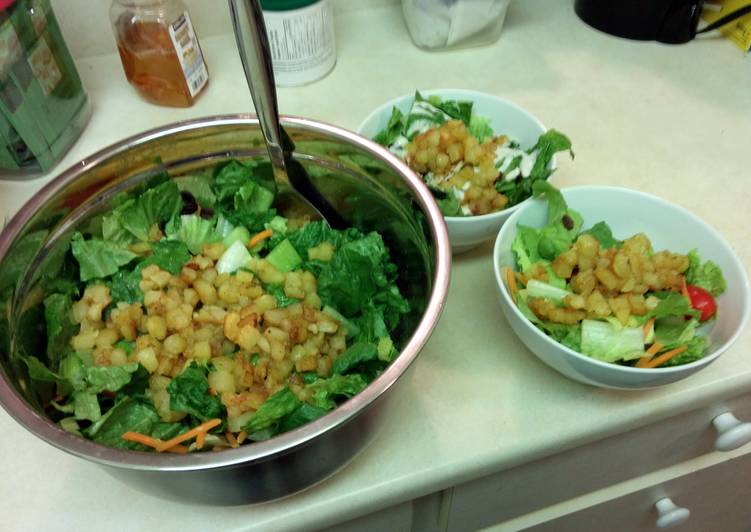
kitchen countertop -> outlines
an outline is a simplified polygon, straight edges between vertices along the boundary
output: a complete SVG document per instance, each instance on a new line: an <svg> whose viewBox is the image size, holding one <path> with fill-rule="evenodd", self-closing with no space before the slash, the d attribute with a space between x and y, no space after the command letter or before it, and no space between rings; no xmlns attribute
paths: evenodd
<svg viewBox="0 0 751 532"><path fill-rule="evenodd" d="M160 531L203 529L243 530L312 528L329 525L694 408L715 399L751 391L751 333L747 327L736 344L713 365L681 382L655 390L636 392L607 391L572 382L537 360L510 331L497 304L489 243L455 258L450 293L443 317L401 391L402 407L395 409L380 435L358 458L333 477L297 495L262 505L223 508L184 505L147 496L111 478L103 469L44 444L14 422L5 412L0 413L0 471L0 503L5 530L81 530L152 529L157 522ZM680 46L619 40L597 32L578 21L570 2L528 0L511 4L500 40L492 46L441 53L426 53L412 46L397 3L337 13L338 64L329 76L309 86L280 90L280 108L284 113L309 116L354 129L369 111L384 101L417 88L465 88L496 93L526 107L550 127L566 132L573 140L576 160L561 157L554 181L558 186L589 184L621 185L649 192L686 207L722 232L748 269L751 264L751 189L748 185L747 141L751 138L751 69L747 58L727 40L711 37ZM28 182L0 182L0 220L10 215L55 173L96 150L131 134L176 120L215 114L251 111L252 107L231 35L201 39L212 78L208 89L193 108L176 110L143 104L125 81L116 54L82 58L77 63L94 105L94 114L84 134L54 173Z"/></svg>

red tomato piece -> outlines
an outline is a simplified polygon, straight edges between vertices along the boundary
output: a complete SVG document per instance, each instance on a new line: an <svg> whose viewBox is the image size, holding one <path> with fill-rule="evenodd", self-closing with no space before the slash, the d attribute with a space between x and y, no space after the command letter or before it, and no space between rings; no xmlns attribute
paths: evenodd
<svg viewBox="0 0 751 532"><path fill-rule="evenodd" d="M705 321L712 317L717 312L717 306L713 297L709 292L702 288L694 285L687 285L687 290L692 307L697 311L701 312L700 321Z"/></svg>

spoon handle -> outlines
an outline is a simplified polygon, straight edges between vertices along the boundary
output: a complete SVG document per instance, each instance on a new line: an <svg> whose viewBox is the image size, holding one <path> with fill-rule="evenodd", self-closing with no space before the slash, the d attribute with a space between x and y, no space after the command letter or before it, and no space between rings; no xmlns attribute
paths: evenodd
<svg viewBox="0 0 751 532"><path fill-rule="evenodd" d="M266 29L259 0L229 0L229 7L238 48L245 75L273 167L278 168L285 168L284 152L293 149L287 136L283 134L280 125L273 70ZM284 176L277 175L277 179L286 179L286 171Z"/></svg>

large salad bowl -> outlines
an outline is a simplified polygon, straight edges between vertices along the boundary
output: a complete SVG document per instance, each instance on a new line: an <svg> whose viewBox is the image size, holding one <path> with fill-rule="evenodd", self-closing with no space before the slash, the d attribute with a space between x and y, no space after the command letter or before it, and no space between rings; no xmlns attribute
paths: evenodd
<svg viewBox="0 0 751 532"><path fill-rule="evenodd" d="M115 197L140 185L160 171L175 175L208 167L231 158L265 157L265 150L256 117L249 115L229 115L176 123L126 139L83 160L56 177L19 210L0 234L0 403L13 418L36 436L64 451L99 464L114 475L147 492L182 501L209 504L243 504L273 499L299 491L329 476L353 459L374 437L385 418L399 413L388 408L403 378L431 334L446 299L450 266L450 249L443 219L427 188L402 162L374 143L339 128L303 118L285 118L281 121L297 146L296 156L307 168L316 186L353 225L365 231L377 230L392 251L392 259L399 267L400 289L412 306L393 338L401 353L367 388L326 415L303 426L270 439L219 452L203 452L180 455L150 453L109 448L65 431L47 417L18 352L39 352L39 341L45 337L42 303L49 285L53 282L71 234L110 209Z"/></svg>

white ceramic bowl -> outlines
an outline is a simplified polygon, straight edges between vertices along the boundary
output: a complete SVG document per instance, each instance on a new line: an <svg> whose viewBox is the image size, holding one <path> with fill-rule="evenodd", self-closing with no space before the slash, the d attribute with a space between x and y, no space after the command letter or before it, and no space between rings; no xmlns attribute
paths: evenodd
<svg viewBox="0 0 751 532"><path fill-rule="evenodd" d="M522 148L528 149L535 145L539 136L547 130L540 120L524 109L509 101L494 95L470 90L452 89L419 90L425 96L436 95L444 99L469 100L474 102L473 112L488 118L496 135L504 134L519 142ZM510 215L529 200L516 205L490 214L464 217L445 217L451 245L454 254L466 251L494 237ZM414 101L414 91L386 102L372 112L359 126L357 132L364 137L371 139L388 124L394 106L406 114ZM555 156L548 167L555 169Z"/></svg>
<svg viewBox="0 0 751 532"><path fill-rule="evenodd" d="M717 299L718 318L701 329L709 341L709 351L705 357L692 363L672 367L648 369L629 367L599 361L576 352L554 341L525 318L513 302L501 273L505 266L517 267L511 246L517 232L517 224L539 227L546 223L547 201L534 198L512 215L497 236L494 248L494 270L502 310L512 328L522 341L538 358L565 375L580 382L603 387L625 389L648 388L675 382L692 374L714 362L738 337L749 317L751 294L749 282L742 264L723 237L710 226L688 211L655 196L625 188L586 186L561 190L569 206L583 215L585 229L600 221L607 221L617 238L625 238L642 231L651 239L654 249L686 253L696 247L704 261L710 259L719 265L727 282L727 290Z"/></svg>

